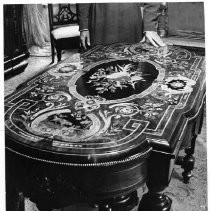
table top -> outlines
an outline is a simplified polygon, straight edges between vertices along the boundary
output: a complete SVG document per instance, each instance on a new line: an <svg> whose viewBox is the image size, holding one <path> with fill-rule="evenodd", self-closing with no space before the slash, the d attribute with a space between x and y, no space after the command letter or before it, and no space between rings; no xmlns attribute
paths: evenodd
<svg viewBox="0 0 210 211"><path fill-rule="evenodd" d="M74 60L70 58L51 67L25 83L16 91L5 99L5 118L6 146L18 153L36 157L55 160L60 157L64 159L69 156L76 158L81 157L90 162L96 162L108 159L114 160L120 157L127 155L135 149L143 149L148 143L155 149L170 153L173 152L184 125L188 118L196 113L205 93L205 57L195 49L190 49L174 46L168 46L168 51L164 53L148 44L116 44L108 46L97 46L83 54L79 60Z"/></svg>

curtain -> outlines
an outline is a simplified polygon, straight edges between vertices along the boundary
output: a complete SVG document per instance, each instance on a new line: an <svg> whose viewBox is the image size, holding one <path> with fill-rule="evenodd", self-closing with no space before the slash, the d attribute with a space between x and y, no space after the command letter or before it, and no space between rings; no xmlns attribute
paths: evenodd
<svg viewBox="0 0 210 211"><path fill-rule="evenodd" d="M24 5L23 6L23 27L24 29L26 42L29 53L33 56L51 56L50 37L49 21L48 14L48 9L47 5L37 4L26 4Z"/></svg>

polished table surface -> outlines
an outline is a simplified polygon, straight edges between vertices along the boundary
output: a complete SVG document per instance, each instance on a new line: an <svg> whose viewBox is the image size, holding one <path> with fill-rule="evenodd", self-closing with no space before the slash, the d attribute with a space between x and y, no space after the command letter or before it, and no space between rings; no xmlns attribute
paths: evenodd
<svg viewBox="0 0 210 211"><path fill-rule="evenodd" d="M81 55L80 60L68 59L55 65L22 85L17 91L5 98L5 113L6 149L23 157L47 163L74 166L109 165L124 160L133 156L139 157L150 152L159 152L176 157L180 148L190 145L182 141L189 121L200 112L205 96L205 60L203 54L197 50L174 46L168 46L168 50L157 49L146 44L116 44L108 46L97 46ZM170 177L173 167L167 167L169 172L166 176Z"/></svg>
<svg viewBox="0 0 210 211"><path fill-rule="evenodd" d="M157 49L138 44L136 45L115 45L107 47L100 46L88 52L78 61L67 60L53 67L24 84L21 89L5 99L5 114L6 134L15 144L43 151L47 160L47 153L54 153L60 155L71 155L85 156L91 163L107 157L125 153L148 141L160 150L172 152L176 144L173 134L179 132L176 125L184 123L188 111L191 111L203 93L198 92L199 88L204 90L205 74L203 70L204 62L203 57L181 48L170 46L167 54L163 56L159 55Z"/></svg>

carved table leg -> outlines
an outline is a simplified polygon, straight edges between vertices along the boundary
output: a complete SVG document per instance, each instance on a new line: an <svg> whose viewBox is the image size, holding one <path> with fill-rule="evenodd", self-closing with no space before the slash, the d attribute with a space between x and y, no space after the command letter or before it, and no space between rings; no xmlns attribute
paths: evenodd
<svg viewBox="0 0 210 211"><path fill-rule="evenodd" d="M171 166L171 158L169 154L162 153L154 151L153 151L151 155L148 160L147 178L147 182L146 182L148 189L148 193L144 194L140 202L139 206L138 211L169 211L171 207L172 201L169 197L164 194L163 192L168 185L170 181L171 170L174 166Z"/></svg>
<svg viewBox="0 0 210 211"><path fill-rule="evenodd" d="M101 211L129 211L133 209L138 204L138 200L137 191L135 191L125 196L122 196L110 199L110 200L103 201L98 203L98 210Z"/></svg>
<svg viewBox="0 0 210 211"><path fill-rule="evenodd" d="M194 168L195 159L193 155L194 154L195 142L197 136L194 136L193 139L193 146L192 146L189 148L185 150L186 155L183 159L183 162L182 167L184 170L184 172L182 174L184 181L184 183L188 183L190 179L192 176L192 171Z"/></svg>
<svg viewBox="0 0 210 211"><path fill-rule="evenodd" d="M185 153L187 154L183 157L179 156L176 162L177 165L181 165L181 166L184 170L182 174L184 183L189 183L189 181L192 176L192 171L194 168L195 159L193 155L194 153L195 147L195 143L197 136L198 135L194 135L191 141L191 145L190 147L185 149Z"/></svg>
<svg viewBox="0 0 210 211"><path fill-rule="evenodd" d="M58 62L61 61L61 57L62 51L60 48L56 48L57 54L57 60Z"/></svg>
<svg viewBox="0 0 210 211"><path fill-rule="evenodd" d="M161 191L156 190L158 189L154 190L150 188L149 189L148 193L144 194L142 198L139 206L138 211L170 211L171 206L172 202L172 200L167 196L160 190Z"/></svg>
<svg viewBox="0 0 210 211"><path fill-rule="evenodd" d="M189 181L192 176L192 170L194 169L195 159L193 155L194 155L196 139L197 139L197 135L201 133L201 131L203 123L204 116L205 102L204 102L200 111L198 115L196 115L196 117L191 120L191 124L190 122L189 125L192 124L192 127L189 126L186 133L187 139L190 135L190 147L186 148L185 151L186 155L183 157L184 156L179 156L176 161L176 164L181 166L184 170L182 174L184 183L189 183Z"/></svg>
<svg viewBox="0 0 210 211"><path fill-rule="evenodd" d="M185 153L186 153L185 157L182 159L181 166L184 170L184 172L182 174L184 181L184 183L188 183L190 179L192 176L192 170L194 169L195 159L193 155L194 155L195 149L195 145L197 137L197 136L201 131L203 122L204 114L204 106L203 106L201 111L200 118L198 118L197 123L195 120L194 126L192 132L191 146L190 147L185 149Z"/></svg>

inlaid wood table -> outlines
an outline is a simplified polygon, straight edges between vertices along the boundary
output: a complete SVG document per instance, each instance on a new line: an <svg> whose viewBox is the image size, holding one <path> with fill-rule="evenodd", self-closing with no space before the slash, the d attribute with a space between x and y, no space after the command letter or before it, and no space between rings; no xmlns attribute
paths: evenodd
<svg viewBox="0 0 210 211"><path fill-rule="evenodd" d="M79 202L86 202L100 210L114 210L125 211L133 209L138 203L137 189L147 183L148 191L140 200L138 211L169 211L171 206L171 199L162 192L169 184L175 163L182 166L184 182L188 182L192 174L194 160L193 156L196 138L201 129L205 96L205 68L204 49L190 49L174 46L168 46L168 51L162 51L146 44L116 44L109 46L97 46L81 55L80 59L70 58L55 65L23 84L12 94L5 99L6 171L7 211L21 210L24 205L20 199L28 196L37 206L42 211L65 206ZM185 149L186 156L182 158L179 154L180 149Z"/></svg>

